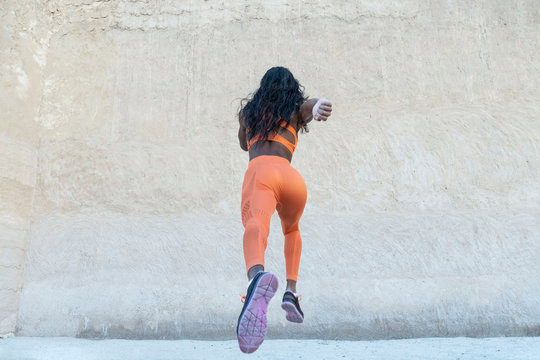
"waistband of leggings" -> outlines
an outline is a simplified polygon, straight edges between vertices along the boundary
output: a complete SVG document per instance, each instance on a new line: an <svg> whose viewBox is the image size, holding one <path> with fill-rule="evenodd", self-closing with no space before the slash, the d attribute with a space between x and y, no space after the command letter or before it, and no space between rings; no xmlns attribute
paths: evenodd
<svg viewBox="0 0 540 360"><path fill-rule="evenodd" d="M255 165L261 163L279 163L283 164L290 165L290 164L289 160L285 158L280 156L270 155L261 155L256 157L249 161L249 165Z"/></svg>

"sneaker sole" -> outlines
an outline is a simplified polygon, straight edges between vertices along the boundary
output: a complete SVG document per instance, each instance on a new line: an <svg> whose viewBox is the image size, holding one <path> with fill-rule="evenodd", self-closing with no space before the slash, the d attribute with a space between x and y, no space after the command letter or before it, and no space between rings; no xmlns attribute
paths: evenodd
<svg viewBox="0 0 540 360"><path fill-rule="evenodd" d="M286 319L291 322L299 323L303 323L303 318L301 314L299 313L294 304L291 303L286 301L287 302L282 302L281 306L286 312Z"/></svg>
<svg viewBox="0 0 540 360"><path fill-rule="evenodd" d="M278 280L276 276L270 273L266 273L261 276L255 286L254 292L239 322L238 329L238 342L241 351L245 353L251 353L257 350L264 340L267 330L267 318L266 316L269 302L276 293L278 286Z"/></svg>

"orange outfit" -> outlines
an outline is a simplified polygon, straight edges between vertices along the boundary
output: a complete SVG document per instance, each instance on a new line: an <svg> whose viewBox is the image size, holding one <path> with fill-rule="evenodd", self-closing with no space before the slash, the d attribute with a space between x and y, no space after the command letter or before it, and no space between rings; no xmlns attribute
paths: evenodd
<svg viewBox="0 0 540 360"><path fill-rule="evenodd" d="M289 131L294 137L294 143L292 143L279 134L280 133L275 132L265 139L263 139L257 136L253 138L248 141L248 151L251 146L254 143L261 140L275 141L280 143L283 145L293 154L296 147L298 141L297 134L295 130L291 125L282 126L287 124L282 122L281 127Z"/></svg>
<svg viewBox="0 0 540 360"><path fill-rule="evenodd" d="M284 248L286 267L286 275L288 280L297 280L302 244L298 225L305 206L307 195L306 186L302 177L290 164L286 158L270 155L261 155L251 160L245 174L242 189L242 220L245 230L243 240L244 254L247 272L252 266L260 264L264 266L264 253L266 249L271 217L276 209L281 220L282 230L285 237ZM296 147L297 137L295 129L290 125L286 127L294 136L295 141L294 145L280 135L276 133L266 139L252 139L248 142L248 146L259 140L278 141L287 147L292 153Z"/></svg>

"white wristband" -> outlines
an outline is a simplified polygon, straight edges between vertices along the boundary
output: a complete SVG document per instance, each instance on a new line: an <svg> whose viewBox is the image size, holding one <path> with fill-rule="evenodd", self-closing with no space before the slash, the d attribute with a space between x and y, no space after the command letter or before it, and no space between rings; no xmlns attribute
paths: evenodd
<svg viewBox="0 0 540 360"><path fill-rule="evenodd" d="M312 110L312 114L314 119L317 120L319 119L320 115L318 111L319 108L321 103L324 101L328 101L326 99L320 98L314 106Z"/></svg>

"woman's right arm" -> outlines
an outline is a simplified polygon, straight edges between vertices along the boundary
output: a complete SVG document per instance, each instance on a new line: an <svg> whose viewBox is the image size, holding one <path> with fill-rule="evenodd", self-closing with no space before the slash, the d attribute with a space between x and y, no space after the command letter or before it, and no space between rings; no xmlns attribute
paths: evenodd
<svg viewBox="0 0 540 360"><path fill-rule="evenodd" d="M330 101L325 99L318 99L314 98L306 101L301 105L299 113L301 118L300 121L302 126L308 123L315 118L315 120L320 121L326 121L331 114L332 109L332 105Z"/></svg>
<svg viewBox="0 0 540 360"><path fill-rule="evenodd" d="M248 151L247 139L246 132L246 128L242 117L240 114L239 119L239 128L238 137L240 146L244 151Z"/></svg>

